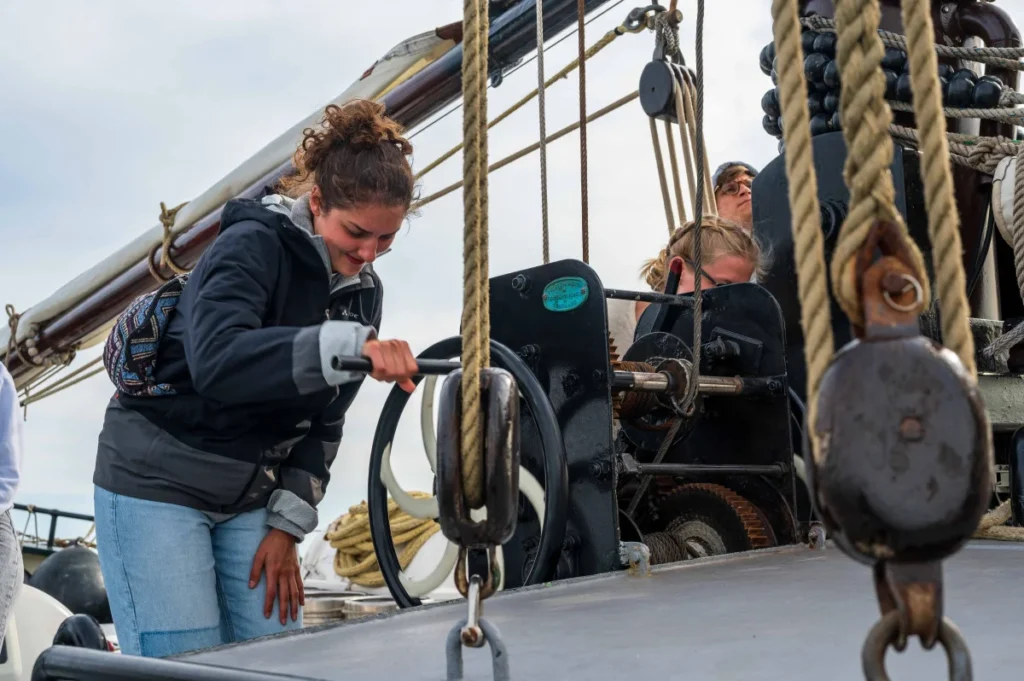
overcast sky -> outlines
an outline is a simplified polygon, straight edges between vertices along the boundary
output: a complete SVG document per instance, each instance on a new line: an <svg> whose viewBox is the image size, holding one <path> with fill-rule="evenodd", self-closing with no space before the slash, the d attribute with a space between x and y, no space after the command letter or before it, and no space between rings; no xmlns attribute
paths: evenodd
<svg viewBox="0 0 1024 681"><path fill-rule="evenodd" d="M172 206L198 195L274 138L342 91L387 50L409 36L461 19L461 0L398 0L383 15L381 4L355 1L183 0L172 2L0 0L0 187L0 301L24 310L155 224L161 200ZM640 287L637 268L660 249L667 234L647 120L636 102L589 126L591 262L608 287ZM725 159L743 159L761 168L776 156L776 141L762 131L759 101L772 82L758 70L758 52L772 38L768 1L708 2L705 47L706 88L705 127L712 166ZM462 203L459 192L429 206L401 232L392 252L377 264L386 289L383 335L408 339L415 352L458 332L461 304ZM112 388L104 374L28 408L27 447L19 501L92 514L92 477L97 437ZM491 273L498 274L541 263L538 156L533 155L490 176ZM321 512L322 526L365 497L368 455L378 414L389 388L368 380L348 418L344 441ZM551 259L580 258L579 138L571 134L549 147ZM588 64L587 92L591 111L633 91L653 48L653 34L625 35ZM411 412L403 421L394 454L398 477L408 489L427 489L430 478L419 441L417 416ZM499 158L537 140L537 107L533 103L491 131L491 160ZM456 113L415 139L415 164L421 168L461 138L461 116ZM579 117L575 74L548 91L548 131L556 130ZM537 84L532 64L490 92L492 117ZM461 176L461 157L457 156L422 181L424 196ZM624 2L587 28L588 45L621 21L634 4ZM684 53L693 65L695 0L682 0ZM549 75L575 57L575 37L545 55ZM81 363L97 354L94 349L80 356Z"/></svg>

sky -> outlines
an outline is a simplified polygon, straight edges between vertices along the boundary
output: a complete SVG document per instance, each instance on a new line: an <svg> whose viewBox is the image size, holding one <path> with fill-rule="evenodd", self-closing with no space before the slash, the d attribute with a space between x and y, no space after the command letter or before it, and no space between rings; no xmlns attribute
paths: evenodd
<svg viewBox="0 0 1024 681"><path fill-rule="evenodd" d="M31 3L0 0L0 291L0 301L23 311L154 225L161 201L174 206L201 193L277 136L344 90L371 64L404 38L461 19L461 0L396 0L384 21L377 3L343 1L179 0L173 3L142 3L125 0L35 0ZM647 119L637 101L588 126L590 261L607 287L643 288L636 270L663 247L667 232ZM459 191L428 206L402 230L390 253L376 265L386 290L382 336L405 338L417 353L435 341L458 334L462 292L462 201ZM760 168L776 157L776 141L761 129L760 99L772 83L758 69L758 52L771 38L770 2L708 2L705 31L705 134L712 167L725 160L744 160ZM113 386L101 375L29 407L25 425L26 451L18 502L91 514L96 440ZM541 264L539 159L535 153L490 176L490 269L494 275ZM320 513L321 527L366 497L368 456L379 411L391 387L368 380L348 415L345 436ZM551 259L581 258L580 154L578 138L574 133L548 146ZM595 110L634 90L654 47L653 33L626 34L587 64L588 109ZM430 475L418 432L419 392L404 416L392 455L397 477L406 489L429 489ZM537 140L538 119L535 101L490 131L490 156L493 161ZM421 168L461 139L461 115L458 111L414 139L414 167ZM547 125L549 133L578 119L578 81L575 73L548 90ZM530 63L489 92L490 116L496 115L536 85L536 68ZM423 196L461 178L461 156L457 155L421 181ZM623 3L587 27L587 45L621 22L635 3ZM694 65L695 0L682 0L684 55ZM545 54L548 75L575 58L574 36ZM58 526L58 536L73 537L83 529L72 522ZM77 365L99 354L95 349L80 353Z"/></svg>

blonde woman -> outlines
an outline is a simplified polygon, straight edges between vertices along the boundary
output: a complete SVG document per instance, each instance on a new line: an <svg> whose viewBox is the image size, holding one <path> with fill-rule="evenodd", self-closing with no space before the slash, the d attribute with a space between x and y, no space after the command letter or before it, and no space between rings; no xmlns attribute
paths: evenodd
<svg viewBox="0 0 1024 681"><path fill-rule="evenodd" d="M744 229L734 222L715 216L705 216L702 221L701 236L702 240L701 289L735 283L748 282L763 274L762 269L763 254L758 242ZM693 257L695 238L695 223L691 222L676 229L669 241L656 258L649 260L641 269L641 275L654 291L663 292L671 263L675 260L681 261L682 271L675 294L692 293L696 287L696 268ZM620 355L632 344L637 322L650 303L639 301L608 301L623 304L609 305L609 331Z"/></svg>

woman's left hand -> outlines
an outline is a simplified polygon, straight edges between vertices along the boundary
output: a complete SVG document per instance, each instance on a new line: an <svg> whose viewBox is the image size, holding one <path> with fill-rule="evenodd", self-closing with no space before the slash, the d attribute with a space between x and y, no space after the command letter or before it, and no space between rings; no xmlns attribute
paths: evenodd
<svg viewBox="0 0 1024 681"><path fill-rule="evenodd" d="M280 621L282 625L286 624L289 609L294 622L298 617L298 607L304 604L304 591L300 573L295 537L276 528L271 528L258 547L251 570L249 588L255 588L265 568L267 579L267 584L264 616L269 619L273 610L275 598L280 602Z"/></svg>

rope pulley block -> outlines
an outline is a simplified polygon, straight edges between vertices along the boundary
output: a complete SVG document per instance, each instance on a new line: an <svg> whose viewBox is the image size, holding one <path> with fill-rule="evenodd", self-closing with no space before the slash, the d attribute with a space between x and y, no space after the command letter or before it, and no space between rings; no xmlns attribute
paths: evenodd
<svg viewBox="0 0 1024 681"><path fill-rule="evenodd" d="M445 379L439 398L437 448L437 473L439 520L443 534L450 540L465 547L485 547L503 544L510 539L516 528L518 506L520 449L519 416L519 393L515 378L505 369L487 367L480 373L481 403L480 417L483 421L484 440L481 463L474 466L472 456L463 456L461 443L462 393L463 370L454 371ZM477 483L482 491L482 504L473 504L471 487ZM486 508L486 518L478 521L471 518L471 510ZM467 477L477 479L467 485Z"/></svg>
<svg viewBox="0 0 1024 681"><path fill-rule="evenodd" d="M641 74L639 86L640 103L646 114L652 118L675 123L679 123L679 115L677 111L675 91L678 83L684 84L687 77L691 83L696 81L695 77L692 73L682 74L682 58L679 45L678 29L682 19L682 12L678 10L667 11L657 6L651 6L655 13L648 20L648 24L656 31L656 41L652 60L644 68Z"/></svg>
<svg viewBox="0 0 1024 681"><path fill-rule="evenodd" d="M464 416L462 406L463 370L455 370L445 379L440 396L437 448L437 482L439 521L443 534L460 547L455 574L456 587L469 603L469 616L460 629L462 644L479 648L492 637L483 628L485 622L481 618L481 601L493 594L501 579L495 548L508 541L514 533L517 521L520 465L519 394L516 380L507 370L486 366L480 372L480 398L483 439L482 454L463 451L461 426ZM480 519L473 519L474 510Z"/></svg>
<svg viewBox="0 0 1024 681"><path fill-rule="evenodd" d="M808 474L815 507L837 544L850 558L873 565L883 619L865 644L865 655L879 643L871 636L887 636L881 650L890 644L901 650L909 635L918 635L926 649L942 639L952 660L957 655L955 630L942 616L941 560L956 552L972 535L987 507L993 472L991 430L976 385L956 354L920 334L918 316L926 302L905 242L896 226L876 221L854 262L864 314L864 326L855 328L856 338L836 353L821 382L814 433L818 442Z"/></svg>

